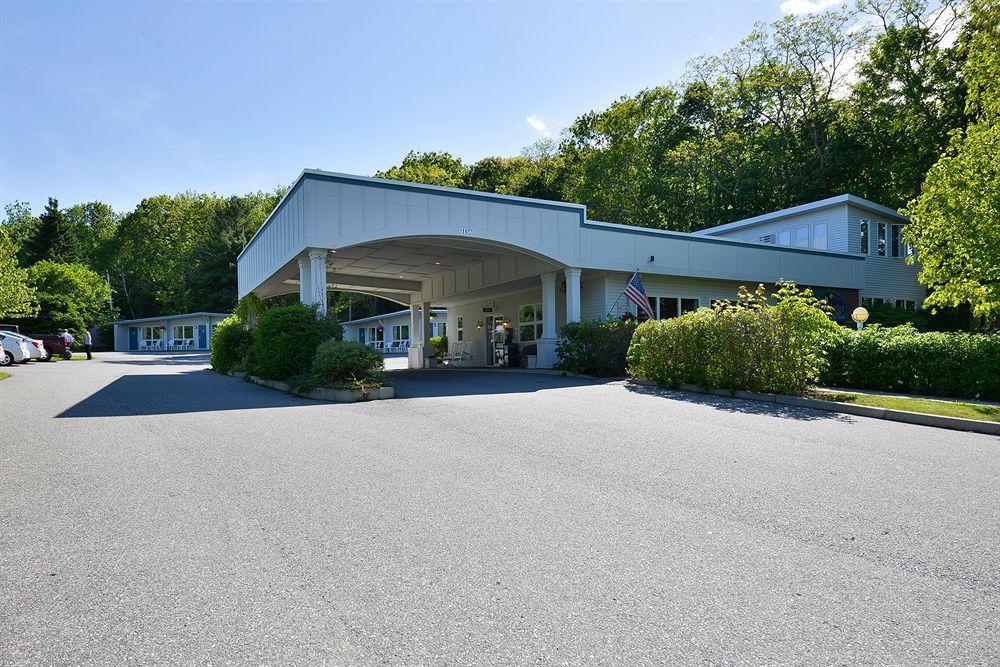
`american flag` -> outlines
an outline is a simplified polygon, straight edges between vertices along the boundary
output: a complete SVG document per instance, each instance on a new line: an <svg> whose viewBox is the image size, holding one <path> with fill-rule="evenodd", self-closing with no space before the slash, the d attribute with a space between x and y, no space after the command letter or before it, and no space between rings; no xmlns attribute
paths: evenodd
<svg viewBox="0 0 1000 667"><path fill-rule="evenodd" d="M624 294L628 299L636 304L639 310L643 312L651 319L655 319L655 314L651 308L640 277L637 270L631 278L624 290Z"/></svg>

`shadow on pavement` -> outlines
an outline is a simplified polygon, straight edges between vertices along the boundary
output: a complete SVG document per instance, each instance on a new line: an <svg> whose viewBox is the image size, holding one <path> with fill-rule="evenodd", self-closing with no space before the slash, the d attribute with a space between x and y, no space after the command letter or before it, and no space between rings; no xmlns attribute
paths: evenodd
<svg viewBox="0 0 1000 667"><path fill-rule="evenodd" d="M812 421L829 420L843 422L852 422L851 415L754 400L705 394L625 383L626 387L630 392L708 406L724 412L750 414L767 415L800 421Z"/></svg>
<svg viewBox="0 0 1000 667"><path fill-rule="evenodd" d="M395 397L400 398L417 398L526 393L554 389L602 384L602 380L526 372L480 370L482 371L452 369L448 370L410 370L388 371L388 375L395 385Z"/></svg>
<svg viewBox="0 0 1000 667"><path fill-rule="evenodd" d="M57 418L102 417L171 414L316 405L316 401L297 397L272 389L261 387L219 374L207 368L193 371L162 375L128 375L120 377L85 399L57 415Z"/></svg>
<svg viewBox="0 0 1000 667"><path fill-rule="evenodd" d="M108 364L117 364L141 366L158 366L208 364L210 359L209 353L168 354L141 353L133 357L124 355L117 358L101 358L95 354L95 359Z"/></svg>

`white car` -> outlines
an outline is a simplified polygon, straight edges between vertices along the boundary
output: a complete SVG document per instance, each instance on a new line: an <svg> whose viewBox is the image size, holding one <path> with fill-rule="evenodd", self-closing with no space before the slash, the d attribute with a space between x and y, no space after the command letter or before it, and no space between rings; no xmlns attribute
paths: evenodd
<svg viewBox="0 0 1000 667"><path fill-rule="evenodd" d="M26 343L23 339L9 334L12 332L2 332L0 335L0 352L2 352L2 356L0 356L0 366L7 366L13 363L26 363L30 360L31 356Z"/></svg>
<svg viewBox="0 0 1000 667"><path fill-rule="evenodd" d="M50 356L41 340L31 338L23 334L11 332L5 332L5 335L20 338L26 345L31 359L49 360Z"/></svg>

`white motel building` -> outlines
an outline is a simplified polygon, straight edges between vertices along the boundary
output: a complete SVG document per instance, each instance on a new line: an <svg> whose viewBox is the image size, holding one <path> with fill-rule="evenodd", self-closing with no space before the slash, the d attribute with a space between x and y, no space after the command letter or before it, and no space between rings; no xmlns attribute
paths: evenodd
<svg viewBox="0 0 1000 667"><path fill-rule="evenodd" d="M691 233L655 230L589 219L584 205L524 198L306 169L238 257L239 296L253 293L262 298L297 292L302 302L316 304L325 313L328 290L353 291L382 297L408 308L408 321L394 322L398 334L364 321L366 334L347 334L355 340L382 332L382 341L408 338L409 367L425 367L432 352L427 340L437 331L446 330L451 353L471 367L507 363L511 357L528 356L539 369L554 365L557 333L566 322L620 317L635 308L620 296L632 273L638 269L655 314L665 319L736 295L739 287L787 280L809 287L832 304L842 318L857 305L886 302L905 308L918 308L926 295L900 233L907 219L894 210L851 195L843 195ZM505 352L497 351L502 338Z"/></svg>

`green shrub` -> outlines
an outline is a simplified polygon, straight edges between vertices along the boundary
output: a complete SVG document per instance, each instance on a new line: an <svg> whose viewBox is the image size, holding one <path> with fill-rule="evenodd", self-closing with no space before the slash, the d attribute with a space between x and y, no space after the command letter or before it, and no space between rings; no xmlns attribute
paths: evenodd
<svg viewBox="0 0 1000 667"><path fill-rule="evenodd" d="M263 378L283 381L309 371L312 365L314 353L321 342L331 339L342 340L342 328L334 318L317 318L316 307L297 304L289 306L269 308L261 313L254 331L254 347L256 358L254 372Z"/></svg>
<svg viewBox="0 0 1000 667"><path fill-rule="evenodd" d="M364 382L362 383L382 382L383 354L371 346L356 342L337 340L328 340L317 347L312 364L310 377L315 386L330 386L335 387L351 383Z"/></svg>
<svg viewBox="0 0 1000 667"><path fill-rule="evenodd" d="M850 331L844 341L832 351L830 368L823 378L824 384L906 393L992 400L1000 400L1000 336L993 334L948 333L938 332L919 333L913 326L885 327L874 325L859 331Z"/></svg>
<svg viewBox="0 0 1000 667"><path fill-rule="evenodd" d="M245 363L247 353L253 341L253 336L247 329L239 316L233 315L218 323L211 335L211 343L210 362L212 367L222 372L228 372L237 369Z"/></svg>
<svg viewBox="0 0 1000 667"><path fill-rule="evenodd" d="M447 355L448 349L448 340L446 336L442 336L438 337L433 337L429 339L430 343L432 347L434 356L439 359L443 359Z"/></svg>
<svg viewBox="0 0 1000 667"><path fill-rule="evenodd" d="M673 387L689 383L708 388L798 394L817 381L827 365L826 352L843 338L845 331L829 318L825 302L815 299L810 290L798 290L791 283L781 283L770 304L761 285L753 294L742 288L737 302L719 301L713 309L703 308L674 319L644 322L636 330L627 354L628 371L634 377Z"/></svg>
<svg viewBox="0 0 1000 667"><path fill-rule="evenodd" d="M600 321L572 322L563 327L556 351L558 360L556 368L576 373L605 377L625 375L625 360L630 341L638 323L633 320L609 320Z"/></svg>
<svg viewBox="0 0 1000 667"><path fill-rule="evenodd" d="M916 310L909 310L885 303L868 307L869 315L866 325L880 324L884 327L893 327L911 323L918 331L957 331L966 330L971 326L969 308L938 308L933 310L926 308L920 308Z"/></svg>

